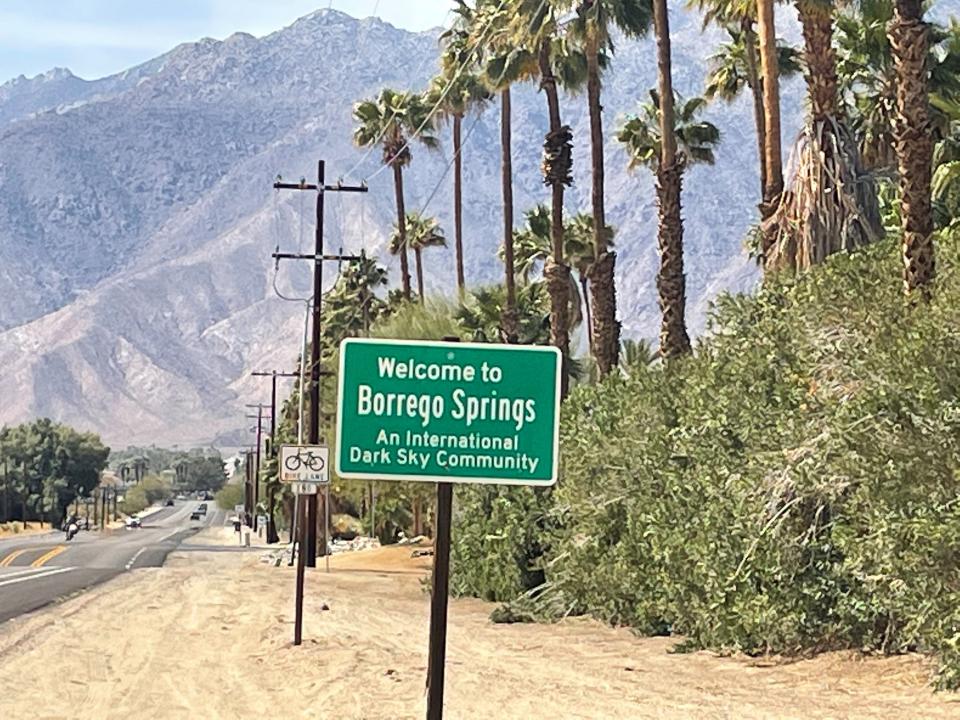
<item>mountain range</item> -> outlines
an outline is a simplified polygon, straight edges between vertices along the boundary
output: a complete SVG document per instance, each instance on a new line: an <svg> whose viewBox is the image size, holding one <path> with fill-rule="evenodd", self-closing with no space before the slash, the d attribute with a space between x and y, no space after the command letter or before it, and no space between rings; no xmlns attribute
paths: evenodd
<svg viewBox="0 0 960 720"><path fill-rule="evenodd" d="M273 263L271 252L312 247L313 195L273 191L274 177L314 179L318 158L326 160L327 180L368 181L370 193L327 196L326 248L376 253L398 283L396 264L385 250L395 211L391 175L380 170L380 153L352 147L352 104L386 87L422 89L438 69L438 32L410 33L373 18L359 20L334 10L320 10L262 39L245 34L184 44L149 62L111 77L88 82L60 68L31 79L21 77L0 86L0 367L0 425L43 415L99 432L110 443L204 444L239 445L249 441L242 405L266 398L269 388L250 371L294 366L303 329L303 302L281 299L309 294L309 268L302 262ZM750 98L731 103L712 105L707 114L723 133L715 167L694 167L685 175L685 247L690 322L701 332L709 303L720 291L748 291L759 277L741 242L756 218L759 180ZM604 84L608 219L616 228L619 303L625 336L655 338L659 320L656 293L656 210L652 175L644 169L630 171L614 131L655 84L655 51L652 39L621 40ZM465 240L469 284L497 282L503 271L496 258L501 213L498 114L493 106L464 122ZM540 177L540 148L547 123L544 97L528 84L513 96L515 204L519 223L523 210L549 199ZM406 183L408 208L437 215L452 236L449 127L440 126L441 148L435 152L415 144ZM700 18L676 6L671 9L675 86L685 96L702 93L706 59L723 38L717 31L701 32ZM568 194L568 212L590 209L588 124L585 95L562 97L562 114L574 133L575 184ZM428 291L451 292L454 277L452 248L424 252ZM792 80L784 87L784 138L793 137L802 121L802 81ZM327 268L327 287L337 268Z"/></svg>

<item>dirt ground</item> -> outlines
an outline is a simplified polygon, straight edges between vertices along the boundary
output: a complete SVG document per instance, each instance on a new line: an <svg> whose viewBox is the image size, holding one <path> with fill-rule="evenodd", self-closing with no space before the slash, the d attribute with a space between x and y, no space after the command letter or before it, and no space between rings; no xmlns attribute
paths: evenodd
<svg viewBox="0 0 960 720"><path fill-rule="evenodd" d="M26 529L20 521L14 521L9 523L0 524L0 539L15 537L23 537L31 535L47 533L51 532L51 526L47 523L41 528L38 522L29 523Z"/></svg>
<svg viewBox="0 0 960 720"><path fill-rule="evenodd" d="M387 548L334 557L330 575L320 567L307 573L304 645L292 648L294 570L259 563L259 554L229 552L224 547L173 554L164 568L137 570L58 606L0 626L0 717L121 719L145 713L155 719L277 717L385 720L423 717L429 602L420 584L429 560L410 558L410 548ZM927 684L929 666L920 658L864 659L837 653L794 663L717 657L708 653L670 655L671 639L643 639L581 619L554 625L494 625L489 622L490 603L457 599L450 604L445 717L453 719L684 718L960 718L960 696L932 694ZM212 530L205 541L223 547L237 540Z"/></svg>

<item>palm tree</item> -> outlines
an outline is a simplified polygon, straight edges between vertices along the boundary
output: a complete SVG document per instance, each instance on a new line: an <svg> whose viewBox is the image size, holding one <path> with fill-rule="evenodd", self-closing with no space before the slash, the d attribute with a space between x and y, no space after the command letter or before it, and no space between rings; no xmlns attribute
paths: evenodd
<svg viewBox="0 0 960 720"><path fill-rule="evenodd" d="M653 0L654 27L656 36L659 98L660 160L657 170L660 224L658 235L661 265L657 283L661 307L662 319L660 350L662 356L669 359L690 352L690 344L685 321L685 277L683 269L683 246L681 208L681 187L684 156L678 156L675 129L674 95L672 86L671 51L667 0Z"/></svg>
<svg viewBox="0 0 960 720"><path fill-rule="evenodd" d="M410 92L401 93L390 89L384 89L377 98L360 102L354 107L353 116L360 123L354 133L354 141L360 148L381 144L383 151L383 164L391 167L393 171L397 214L397 225L401 239L406 238L406 217L403 188L403 168L409 164L412 158L409 141L416 139L428 148L437 147L437 140L432 134L432 125L428 114L429 110L422 97ZM408 301L411 297L409 263L406 250L406 242L401 242L400 259L403 293Z"/></svg>
<svg viewBox="0 0 960 720"><path fill-rule="evenodd" d="M401 234L399 226L395 226L394 231L391 237L389 247L391 254L397 254L409 247L415 253L418 294L422 304L425 298L422 265L422 250L428 247L446 247L446 237L436 218L423 216L419 213L407 213L405 225L406 235Z"/></svg>
<svg viewBox="0 0 960 720"><path fill-rule="evenodd" d="M589 339L591 315L588 274L594 257L592 214L580 213L563 223L564 256L569 258L572 266L577 272L577 280L568 272L568 286L566 294L569 304L566 313L570 320L570 327L575 327L585 320ZM551 256L553 236L551 212L543 205L538 205L525 213L525 225L514 233L515 258L519 277L523 286L531 284L536 270L547 266ZM612 245L613 229L608 226L606 235L608 246Z"/></svg>
<svg viewBox="0 0 960 720"><path fill-rule="evenodd" d="M617 135L618 140L625 145L631 158L630 166L645 165L656 173L659 217L658 241L661 258L661 266L657 281L662 317L659 353L665 358L670 359L691 351L685 322L685 277L683 271L683 230L680 199L683 171L688 163L714 163L714 149L720 141L720 131L711 123L697 120L697 116L707 104L703 98L674 99L670 77L670 50L666 18L665 0L656 0L665 7L655 7L658 44L659 92L651 91L652 102L641 106L640 114L629 119ZM664 92L671 93L665 102Z"/></svg>
<svg viewBox="0 0 960 720"><path fill-rule="evenodd" d="M802 270L819 263L834 252L849 251L882 236L876 182L864 168L857 144L839 110L839 91L836 53L832 43L834 0L796 0L805 43L804 55L810 115L794 149L796 170L776 212L771 246L765 256L767 269Z"/></svg>
<svg viewBox="0 0 960 720"><path fill-rule="evenodd" d="M904 290L909 294L919 289L928 297L935 270L933 239L933 217L931 203L931 182L933 147L930 129L927 70L928 36L922 0L896 0L893 19L888 29L897 75L897 97L896 150L902 206L902 249Z"/></svg>
<svg viewBox="0 0 960 720"><path fill-rule="evenodd" d="M708 59L709 67L704 95L707 100L719 99L729 103L735 100L744 89L749 89L753 98L754 120L756 129L760 170L760 189L762 198L768 184L766 165L766 138L763 89L758 66L758 39L753 27L753 18L744 14L737 23L729 22L722 25L730 38L730 42L722 44L719 50ZM800 71L799 54L792 46L782 43L777 45L778 57L778 70L780 78L792 76Z"/></svg>
<svg viewBox="0 0 960 720"><path fill-rule="evenodd" d="M518 28L514 8L507 2L495 4L488 2L476 14L473 35L478 38L487 37L482 77L490 90L499 94L501 110L500 122L501 138L501 186L503 201L503 237L505 272L506 302L503 317L504 335L508 342L515 342L517 335L516 294L513 249L513 230L514 220L512 167L511 85L534 77L538 69L537 55L529 50L524 33Z"/></svg>
<svg viewBox="0 0 960 720"><path fill-rule="evenodd" d="M615 253L608 249L604 201L604 141L602 124L601 85L602 56L612 49L611 30L617 28L628 37L644 35L649 30L651 18L649 1L645 0L582 0L577 7L577 21L573 25L574 32L582 41L586 56L587 72L587 94L591 129L592 207L594 230L595 260L589 274L594 308L594 351L600 375L606 375L618 363L620 325L616 317Z"/></svg>
<svg viewBox="0 0 960 720"><path fill-rule="evenodd" d="M454 224L457 286L459 296L463 296L466 290L463 254L462 189L462 121L470 111L482 109L491 99L491 94L474 71L477 64L475 60L476 48L471 46L470 26L473 21L474 10L460 0L454 11L457 17L452 27L441 36L443 47L441 58L441 72L434 80L431 87L431 104L440 103L440 117L451 120L454 158Z"/></svg>
<svg viewBox="0 0 960 720"><path fill-rule="evenodd" d="M757 0L757 31L760 49L760 60L761 80L764 91L763 95L764 133L765 144L763 162L766 180L761 207L761 216L764 223L761 229L762 233L761 254L766 257L775 240L775 232L770 223L783 191L779 77L779 56L776 38L774 0Z"/></svg>
<svg viewBox="0 0 960 720"><path fill-rule="evenodd" d="M595 355L594 348L592 315L589 288L589 272L595 261L595 234L592 214L579 213L565 224L565 253L572 267L576 270L583 304L583 311L586 323L591 354ZM613 246L614 228L608 224L604 229L603 238L607 251Z"/></svg>
<svg viewBox="0 0 960 720"><path fill-rule="evenodd" d="M562 352L565 359L561 385L561 395L566 396L569 383L569 336L571 320L567 313L571 303L569 295L570 281L570 267L565 257L564 189L572 184L572 130L561 121L558 85L574 90L586 81L586 57L560 31L559 16L560 8L550 3L537 0L520 0L517 16L527 26L528 34L532 36L531 47L535 50L541 90L546 98L549 122L549 128L544 141L542 166L543 182L551 189L550 224L550 254L545 263L544 272L551 300L551 343Z"/></svg>

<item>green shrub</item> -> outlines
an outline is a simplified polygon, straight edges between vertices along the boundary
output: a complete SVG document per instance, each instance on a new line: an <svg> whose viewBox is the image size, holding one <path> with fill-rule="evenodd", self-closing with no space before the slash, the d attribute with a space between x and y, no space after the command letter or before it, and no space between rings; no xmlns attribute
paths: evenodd
<svg viewBox="0 0 960 720"><path fill-rule="evenodd" d="M133 515L142 511L148 507L167 498L171 495L171 488L168 482L159 476L147 476L138 484L128 489L124 494L124 500L119 505L119 510L128 515Z"/></svg>
<svg viewBox="0 0 960 720"><path fill-rule="evenodd" d="M561 483L534 503L532 490L512 490L489 500L484 489L467 495L457 516L454 589L498 601L518 596L540 597L551 615L581 612L646 633L683 633L691 646L754 653L856 648L894 653L913 649L940 654L939 687L960 686L960 374L960 258L953 240L939 246L939 279L931 303L908 302L901 293L898 249L888 241L851 256L835 256L824 266L795 279L779 278L752 297L722 297L714 308L709 333L692 358L575 389L562 410ZM542 575L541 592L531 591L532 567Z"/></svg>
<svg viewBox="0 0 960 720"><path fill-rule="evenodd" d="M245 486L240 482L235 484L227 484L215 493L215 500L217 504L221 509L232 512L237 505L243 505L245 501Z"/></svg>

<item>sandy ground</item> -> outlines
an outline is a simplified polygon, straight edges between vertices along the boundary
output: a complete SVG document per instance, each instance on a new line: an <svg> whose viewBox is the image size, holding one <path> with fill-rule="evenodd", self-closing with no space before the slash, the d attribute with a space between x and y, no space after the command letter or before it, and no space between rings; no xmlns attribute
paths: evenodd
<svg viewBox="0 0 960 720"><path fill-rule="evenodd" d="M50 525L45 522L42 529L38 522L29 523L25 529L20 521L15 521L10 523L0 525L0 539L19 537L49 533L52 529Z"/></svg>
<svg viewBox="0 0 960 720"><path fill-rule="evenodd" d="M0 625L0 717L120 719L143 714L155 719L277 717L354 719L423 718L429 604L420 584L429 560L410 558L410 548L390 548L336 556L329 576L320 568L308 572L303 647L292 648L294 573L289 567L273 568L259 562L259 554L223 551L172 554L165 568L138 570L45 611ZM451 601L447 664L446 717L468 719L645 718L960 718L960 696L934 695L926 684L929 668L920 658L860 659L848 654L829 654L813 660L790 663L716 657L708 653L670 655L671 639L643 639L581 619L551 626L490 624L491 605L473 600ZM236 541L226 533L208 530L205 541L222 547Z"/></svg>

